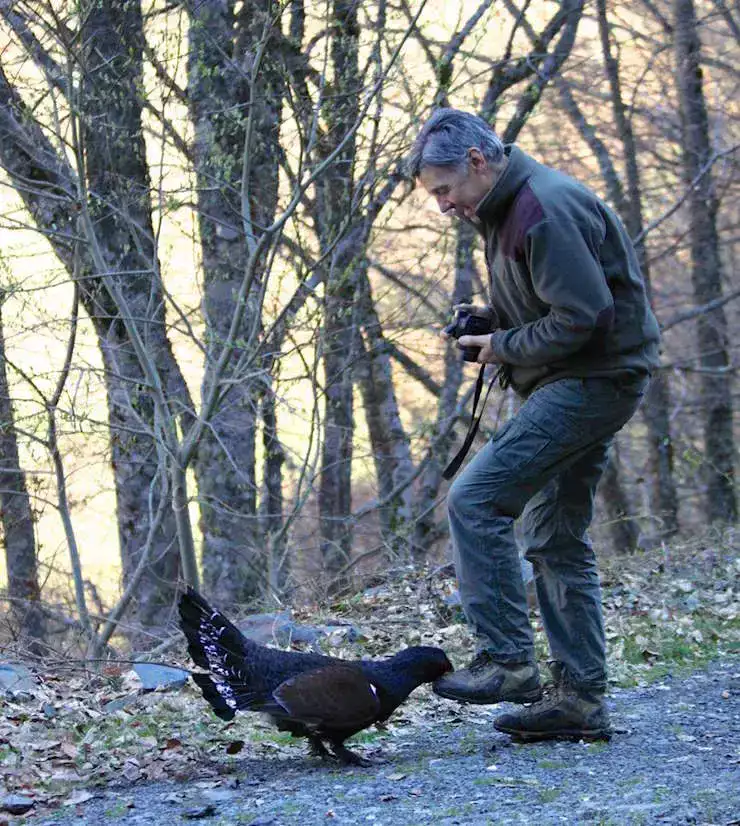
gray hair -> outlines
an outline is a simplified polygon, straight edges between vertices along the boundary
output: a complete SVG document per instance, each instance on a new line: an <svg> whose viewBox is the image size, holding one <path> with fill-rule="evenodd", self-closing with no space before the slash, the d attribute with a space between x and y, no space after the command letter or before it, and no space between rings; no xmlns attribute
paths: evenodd
<svg viewBox="0 0 740 826"><path fill-rule="evenodd" d="M440 108L435 111L422 127L415 141L406 163L407 170L410 177L418 178L423 168L430 166L453 167L462 168L467 166L469 148L477 148L490 163L497 163L504 155L504 144L485 120L473 114L450 108Z"/></svg>

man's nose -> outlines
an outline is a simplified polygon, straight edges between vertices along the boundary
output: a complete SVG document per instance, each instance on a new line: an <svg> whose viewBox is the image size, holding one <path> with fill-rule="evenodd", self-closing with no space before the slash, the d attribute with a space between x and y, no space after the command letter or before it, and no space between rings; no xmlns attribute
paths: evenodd
<svg viewBox="0 0 740 826"><path fill-rule="evenodd" d="M451 210L454 206L451 201L447 198L443 196L437 196L438 205L440 210L443 214Z"/></svg>

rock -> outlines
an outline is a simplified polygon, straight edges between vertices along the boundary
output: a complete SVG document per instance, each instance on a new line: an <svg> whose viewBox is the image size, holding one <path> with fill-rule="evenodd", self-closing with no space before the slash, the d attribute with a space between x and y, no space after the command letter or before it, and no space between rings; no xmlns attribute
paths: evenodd
<svg viewBox="0 0 740 826"><path fill-rule="evenodd" d="M210 804L197 809L193 809L183 812L183 816L185 819L194 820L209 818L214 816L217 812L216 806Z"/></svg>
<svg viewBox="0 0 740 826"><path fill-rule="evenodd" d="M336 642L354 642L362 636L361 632L354 626L349 624L317 626L303 625L294 622L286 612L249 615L237 624L240 631L250 639L261 644L270 644L284 647L296 642L315 646L321 638L329 637Z"/></svg>
<svg viewBox="0 0 740 826"><path fill-rule="evenodd" d="M138 694L129 694L127 695L113 700L103 705L102 710L104 713L111 714L135 703L138 698Z"/></svg>
<svg viewBox="0 0 740 826"><path fill-rule="evenodd" d="M144 663L134 663L133 669L141 681L143 689L146 691L154 690L158 688L179 688L185 685L189 676L189 672L178 668L156 664Z"/></svg>
<svg viewBox="0 0 740 826"><path fill-rule="evenodd" d="M276 644L280 646L285 646L294 641L313 643L318 640L319 633L307 626L301 627L295 624L287 613L267 613L247 616L244 620L237 624L240 631L249 638L261 644Z"/></svg>
<svg viewBox="0 0 740 826"><path fill-rule="evenodd" d="M205 789L202 794L205 798L213 803L225 802L233 799L236 794L236 790L225 788Z"/></svg>
<svg viewBox="0 0 740 826"><path fill-rule="evenodd" d="M0 809L14 815L23 815L29 811L34 807L35 803L33 799L21 795L11 794L3 798L0 804Z"/></svg>
<svg viewBox="0 0 740 826"><path fill-rule="evenodd" d="M95 794L83 789L77 789L65 800L63 802L62 806L75 806L87 802L95 797Z"/></svg>
<svg viewBox="0 0 740 826"><path fill-rule="evenodd" d="M338 644L345 642L353 643L363 637L362 632L352 624L346 625L334 625L322 626L317 629L320 633L328 636L331 642L335 642Z"/></svg>
<svg viewBox="0 0 740 826"><path fill-rule="evenodd" d="M0 690L14 698L26 695L32 696L37 688L36 683L33 673L25 666L19 663L4 662L0 664Z"/></svg>

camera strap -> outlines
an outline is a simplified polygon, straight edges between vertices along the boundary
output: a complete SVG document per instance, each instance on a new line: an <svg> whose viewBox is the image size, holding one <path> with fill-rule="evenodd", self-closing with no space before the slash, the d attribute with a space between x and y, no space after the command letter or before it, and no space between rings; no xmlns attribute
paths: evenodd
<svg viewBox="0 0 740 826"><path fill-rule="evenodd" d="M482 392L484 381L485 365L482 365L476 381L471 418L467 434L460 449L444 470L442 474L444 479L449 480L456 474L465 458L473 442L478 431L482 415L490 392L494 384L498 381L502 389L506 389L510 383L509 373L505 365L500 365L490 382L483 400L478 416L476 417L476 409Z"/></svg>

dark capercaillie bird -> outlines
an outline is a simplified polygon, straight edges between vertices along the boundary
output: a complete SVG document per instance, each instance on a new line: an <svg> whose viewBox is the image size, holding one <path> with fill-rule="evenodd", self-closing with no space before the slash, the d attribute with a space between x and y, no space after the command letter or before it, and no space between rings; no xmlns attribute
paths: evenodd
<svg viewBox="0 0 740 826"><path fill-rule="evenodd" d="M382 724L414 689L423 683L431 682L453 668L442 649L422 646L408 648L383 661L347 661L322 655L272 649L248 639L226 618L190 587L179 600L181 627L188 641L188 651L194 663L209 673L191 673L218 717L231 720L238 709L268 713L280 729L309 739L312 754L325 758L331 757L324 744L328 744L336 758L345 763L366 765L367 761L344 747L344 740L372 724Z"/></svg>

